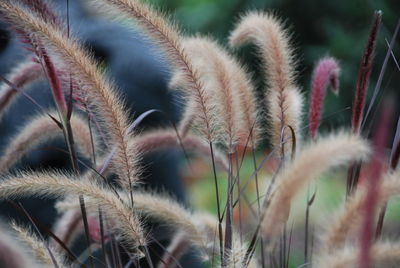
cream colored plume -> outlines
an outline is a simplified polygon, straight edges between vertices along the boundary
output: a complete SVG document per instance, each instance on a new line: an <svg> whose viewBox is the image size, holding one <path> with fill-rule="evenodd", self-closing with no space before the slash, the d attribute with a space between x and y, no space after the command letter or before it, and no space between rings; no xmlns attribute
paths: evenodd
<svg viewBox="0 0 400 268"><path fill-rule="evenodd" d="M217 254L219 251L215 242L216 236L218 233L218 221L214 216L207 213L202 213L198 212L194 213L190 211L173 199L164 195L139 192L133 192L134 212L156 220L183 232L186 240L192 245L197 247L202 255L206 259L210 259L213 254ZM56 209L60 212L79 209L79 203L76 196L71 196L66 199L56 204ZM244 250L246 243L239 244L239 235L235 229L232 235L235 237L232 252L236 257L231 260L237 262L243 257ZM95 212L97 208L93 204L94 200L88 197L85 201ZM125 195L120 194L121 198L127 202L131 200Z"/></svg>
<svg viewBox="0 0 400 268"><path fill-rule="evenodd" d="M15 223L12 223L11 225L18 237L20 241L26 245L27 247L41 264L45 267L55 267L54 261L59 268L66 268L70 266L66 264L66 258L61 252L54 248L48 245L45 245L46 242L41 239L30 230Z"/></svg>
<svg viewBox="0 0 400 268"><path fill-rule="evenodd" d="M217 126L221 129L219 134L225 147L231 150L236 145L240 142L245 143L248 137L252 134L249 143L251 147L257 142L258 134L258 129L255 99L254 92L250 79L246 72L234 58L222 47L217 42L205 37L192 37L184 40L183 45L188 56L192 59L193 65L199 72L200 77L204 86L219 115L216 119L218 120ZM178 73L173 76L172 83L178 87L184 87L187 83L184 76Z"/></svg>
<svg viewBox="0 0 400 268"><path fill-rule="evenodd" d="M213 241L216 229L218 225L218 221L212 216L201 214L193 213L171 198L159 194L155 194L138 192L133 193L134 212L153 218L180 231L184 232L186 239L193 245L197 246L208 257L212 252ZM59 212L78 209L79 207L78 199L74 196L71 196L66 199L57 203L56 207ZM96 210L97 208L95 205L96 200L89 198L85 199L88 206ZM121 198L127 202L131 202L126 195L120 194Z"/></svg>
<svg viewBox="0 0 400 268"><path fill-rule="evenodd" d="M110 188L91 181L84 181L75 179L71 176L66 175L62 173L39 173L41 172L29 173L24 172L16 175L10 175L6 178L0 181L0 199L27 196L58 196L62 197L68 195L81 195L93 201L89 203L96 208L102 207L107 216L113 219L115 223L114 229L120 235L121 239L130 248L135 249L137 246L144 245L146 241L141 225L136 215L129 206L120 199Z"/></svg>
<svg viewBox="0 0 400 268"><path fill-rule="evenodd" d="M34 257L29 254L29 250L21 243L15 238L15 233L7 231L10 227L0 222L0 228L1 232L0 239L0 263L2 266L2 268L24 268L28 267L37 268L42 267L38 263Z"/></svg>
<svg viewBox="0 0 400 268"><path fill-rule="evenodd" d="M26 154L42 143L63 136L63 132L51 118L47 115L38 115L29 121L11 140L7 145L1 158L0 159L0 173L8 170L20 160ZM86 121L80 116L74 113L70 121L73 130L74 138L77 143L77 148L86 158L91 159L92 157L92 146L90 130ZM95 134L93 134L93 142L94 148L98 148L99 144ZM56 118L58 112L49 112L49 114Z"/></svg>
<svg viewBox="0 0 400 268"><path fill-rule="evenodd" d="M369 154L369 147L366 141L357 136L341 133L323 138L306 146L298 155L293 162L284 167L277 176L277 186L273 193L261 225L263 235L267 237L273 237L278 236L289 216L291 201L297 192L305 185L313 180L317 179L322 173L335 166L348 163L349 161L366 159Z"/></svg>
<svg viewBox="0 0 400 268"><path fill-rule="evenodd" d="M292 127L299 141L300 133L300 126L303 100L294 81L295 69L295 62L293 58L293 52L289 45L289 38L281 22L274 16L270 14L253 12L245 15L241 19L230 36L230 44L234 47L238 47L250 42L254 42L259 48L263 61L264 71L268 86L265 94L268 105L270 119L272 120L272 128L271 133L273 146L282 147L281 153L290 152L291 145L285 145L285 143L291 143L291 132L287 127Z"/></svg>

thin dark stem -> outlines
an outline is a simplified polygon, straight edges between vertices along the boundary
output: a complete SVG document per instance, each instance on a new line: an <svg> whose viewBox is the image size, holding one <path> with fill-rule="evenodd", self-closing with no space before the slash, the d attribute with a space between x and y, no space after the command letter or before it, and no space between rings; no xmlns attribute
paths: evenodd
<svg viewBox="0 0 400 268"><path fill-rule="evenodd" d="M75 146L72 129L71 125L69 120L65 120L65 126L62 128L65 129L64 133L68 149L73 170L76 175L79 175L79 171L78 160L76 151Z"/></svg>
<svg viewBox="0 0 400 268"><path fill-rule="evenodd" d="M88 120L88 125L90 136L92 151L93 162L93 166L96 167L97 163L96 162L96 156L94 143L94 139L92 129L90 116L89 113L87 118Z"/></svg>
<svg viewBox="0 0 400 268"><path fill-rule="evenodd" d="M387 205L387 203L385 203L382 207L380 211L378 220L375 234L375 238L376 240L380 238L382 233L384 221Z"/></svg>
<svg viewBox="0 0 400 268"><path fill-rule="evenodd" d="M307 193L307 200L305 216L305 232L304 249L304 262L307 263L308 259L308 242L309 224L309 216L310 208L309 204L310 194L310 187L308 184Z"/></svg>
<svg viewBox="0 0 400 268"><path fill-rule="evenodd" d="M145 256L146 261L150 268L154 268L154 266L152 260L150 256L150 253L147 246L140 246L139 249Z"/></svg>
<svg viewBox="0 0 400 268"><path fill-rule="evenodd" d="M109 265L106 256L105 242L104 235L105 237L104 229L104 225L102 211L100 205L98 209L99 219L100 231L101 237L101 241L102 255L103 261L106 265L108 267Z"/></svg>
<svg viewBox="0 0 400 268"><path fill-rule="evenodd" d="M223 245L222 226L222 221L220 207L220 199L219 195L218 182L216 170L214 155L213 147L212 142L209 143L212 162L212 166L213 170L215 187L217 206L218 224L219 234L220 250L221 264L223 261Z"/></svg>
<svg viewBox="0 0 400 268"><path fill-rule="evenodd" d="M257 203L258 211L258 217L260 217L261 213L261 208L260 199L259 188L258 175L255 171L255 178L256 190ZM262 268L265 268L265 262L264 243L263 238L261 238L260 241L261 260L261 264ZM253 164L254 171L258 170L257 169L257 164L255 152L255 148L253 146L252 150L252 154Z"/></svg>
<svg viewBox="0 0 400 268"><path fill-rule="evenodd" d="M305 220L305 240L304 253L305 263L309 262L308 261L309 256L308 252L309 228L309 216L311 207L314 202L316 195L316 190L310 198L310 186L308 186L307 193L307 202Z"/></svg>
<svg viewBox="0 0 400 268"><path fill-rule="evenodd" d="M227 263L228 257L232 248L232 224L233 226L232 217L232 209L233 211L232 196L233 194L231 189L233 189L233 181L232 164L232 160L233 154L229 152L229 168L228 179L227 200L226 208L225 229L224 253L223 258L222 267L226 267Z"/></svg>
<svg viewBox="0 0 400 268"><path fill-rule="evenodd" d="M121 256L119 248L119 245L117 241L115 239L115 250L116 254L117 266L118 267L122 268L123 267L122 262Z"/></svg>
<svg viewBox="0 0 400 268"><path fill-rule="evenodd" d="M74 254L65 244L61 239L54 234L47 226L42 223L32 215L27 215L27 211L23 209L22 205L18 204L11 200L7 199L5 200L10 203L13 207L17 209L17 211L21 213L21 215L28 217L29 220L41 230L41 233L44 232L57 242L67 253L66 257L70 260L83 268L87 268L85 264L79 262L78 258Z"/></svg>
<svg viewBox="0 0 400 268"><path fill-rule="evenodd" d="M289 267L290 258L291 248L292 239L293 229L293 222L290 230L289 239L287 254L286 261L287 259L285 266L287 268Z"/></svg>
<svg viewBox="0 0 400 268"><path fill-rule="evenodd" d="M79 197L79 201L84 225L86 240L88 245L89 259L91 266L94 267L94 260L92 255L91 242L90 236L86 210L85 203L83 195L80 195Z"/></svg>
<svg viewBox="0 0 400 268"><path fill-rule="evenodd" d="M285 267L286 262L287 240L287 228L286 224L285 224L283 232L283 238L282 236L283 244L283 253L282 251L283 258L282 267Z"/></svg>
<svg viewBox="0 0 400 268"><path fill-rule="evenodd" d="M175 123L171 121L171 123L177 136L179 144L181 148L185 158L188 164L189 169L191 170L192 174L194 174L194 170L190 161L190 159L186 150L186 149L183 144L181 135L180 134Z"/></svg>
<svg viewBox="0 0 400 268"><path fill-rule="evenodd" d="M241 198L240 194L241 190L240 181L240 176L239 163L238 154L237 150L235 154L236 166L236 175L237 179L238 201L239 220L239 229L240 241L240 245L244 244L243 243L243 234L242 217L242 213ZM232 207L233 209L233 204Z"/></svg>
<svg viewBox="0 0 400 268"><path fill-rule="evenodd" d="M59 266L53 254L45 240L43 236L39 230L37 226L33 220L30 215L25 209L20 202L18 205L24 213L28 218L30 222L31 222L37 233L40 238L45 246L48 252L53 263L55 268L59 268Z"/></svg>
<svg viewBox="0 0 400 268"><path fill-rule="evenodd" d="M115 251L115 241L114 237L110 232L109 236L110 234L110 243L111 255L112 263L112 267L117 267L117 263ZM108 223L107 225L108 229L109 229Z"/></svg>
<svg viewBox="0 0 400 268"><path fill-rule="evenodd" d="M76 175L79 176L79 171L78 160L75 148L74 140L73 136L73 132L71 127L70 120L67 118L63 120L64 124L63 125L63 130L66 141L67 144L73 170ZM89 256L89 260L91 265L91 267L95 267L94 264L94 260L92 254L90 237L87 217L86 208L83 195L79 195L79 200L82 216L83 221L85 229L86 240L88 245Z"/></svg>

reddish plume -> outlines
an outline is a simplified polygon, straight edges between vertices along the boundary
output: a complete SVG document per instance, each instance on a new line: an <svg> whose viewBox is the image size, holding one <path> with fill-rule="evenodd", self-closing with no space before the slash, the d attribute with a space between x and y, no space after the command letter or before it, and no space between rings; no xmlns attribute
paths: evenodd
<svg viewBox="0 0 400 268"><path fill-rule="evenodd" d="M383 111L380 117L374 137L374 153L369 173L368 179L365 183L367 184L367 194L363 204L364 216L364 220L361 227L360 244L359 267L367 268L371 267L371 257L370 250L373 242L374 232L373 226L375 221L375 216L378 204L379 187L380 181L383 171L383 163L385 163L385 149L388 139L391 121L391 117L393 113L393 106L391 102L386 102L383 107Z"/></svg>
<svg viewBox="0 0 400 268"><path fill-rule="evenodd" d="M54 99L58 109L62 116L66 116L67 114L67 109L68 111L67 105L62 87L58 72L57 71L53 63L48 55L44 49L41 50L42 54L41 57L43 60L43 65L46 71L47 76L51 87Z"/></svg>
<svg viewBox="0 0 400 268"><path fill-rule="evenodd" d="M309 130L310 134L313 139L317 136L319 126L323 109L323 103L328 85L330 85L333 92L337 95L339 91L339 81L338 77L339 75L340 69L337 62L334 58L330 57L325 57L319 61L314 71L313 76L310 102L309 119Z"/></svg>
<svg viewBox="0 0 400 268"><path fill-rule="evenodd" d="M374 13L373 22L370 31L367 44L364 50L364 53L360 65L357 82L355 96L353 104L352 119L352 129L353 133L359 133L360 129L364 111L366 98L370 75L372 70L374 54L378 32L381 21L382 15L382 11L377 11Z"/></svg>

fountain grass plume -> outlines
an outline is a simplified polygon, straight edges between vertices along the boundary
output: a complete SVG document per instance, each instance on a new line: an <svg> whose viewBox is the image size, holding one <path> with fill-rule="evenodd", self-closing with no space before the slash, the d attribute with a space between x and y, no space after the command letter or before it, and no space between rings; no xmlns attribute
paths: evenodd
<svg viewBox="0 0 400 268"><path fill-rule="evenodd" d="M272 145L282 147L281 154L290 153L289 147L284 144L292 140L292 134L288 126L292 128L298 137L301 136L299 132L303 102L302 97L295 82L295 63L294 54L289 44L289 38L288 34L280 20L270 13L252 12L244 15L231 33L229 39L231 47L238 47L248 43L253 42L258 46L263 62L263 66L266 82L268 86L264 93L268 104L268 113L272 123L269 132L272 138ZM301 140L297 138L298 143Z"/></svg>
<svg viewBox="0 0 400 268"><path fill-rule="evenodd" d="M318 131L322 114L323 108L323 104L326 93L326 90L329 84L332 90L335 95L338 95L339 91L339 74L340 70L339 66L337 62L334 58L330 57L325 57L320 60L314 70L313 75L311 91L310 95L309 116L309 132L312 138L316 138Z"/></svg>
<svg viewBox="0 0 400 268"><path fill-rule="evenodd" d="M277 185L274 191L261 225L263 235L267 237L276 237L284 227L290 213L291 201L295 194L308 182L318 178L322 173L335 166L345 164L349 161L354 160L365 160L369 155L370 150L368 144L364 140L357 136L343 133L335 134L320 139L302 149L292 163L288 164L277 176Z"/></svg>
<svg viewBox="0 0 400 268"><path fill-rule="evenodd" d="M22 172L16 175L10 175L2 179L0 183L0 198L4 199L6 198L34 196L45 196L62 197L69 194L86 196L93 200L92 204L97 208L101 206L107 215L115 221L114 229L120 236L121 241L125 243L128 248L135 249L140 246L144 246L147 242L140 222L137 216L127 204L121 201L110 188L93 181L86 181L78 180L72 176L58 172Z"/></svg>
<svg viewBox="0 0 400 268"><path fill-rule="evenodd" d="M32 118L28 124L24 125L19 132L15 136L11 138L4 150L3 156L0 160L0 172L4 173L14 166L18 162L28 153L33 150L39 145L59 137L63 137L63 132L50 116L56 116L57 112L50 111L48 115L39 115ZM74 130L75 138L77 142L77 147L84 157L91 160L92 152L92 141L90 132L86 120L77 114L74 114L71 118L70 123ZM99 148L99 141L98 143L95 133L92 134L95 148Z"/></svg>

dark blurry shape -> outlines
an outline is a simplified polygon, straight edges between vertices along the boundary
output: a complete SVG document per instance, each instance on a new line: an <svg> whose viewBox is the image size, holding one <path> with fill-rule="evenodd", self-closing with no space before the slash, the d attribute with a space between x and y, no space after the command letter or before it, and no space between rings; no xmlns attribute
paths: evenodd
<svg viewBox="0 0 400 268"><path fill-rule="evenodd" d="M9 31L8 31L5 29L0 29L0 52L4 51L6 48L8 44L10 39L10 35Z"/></svg>

